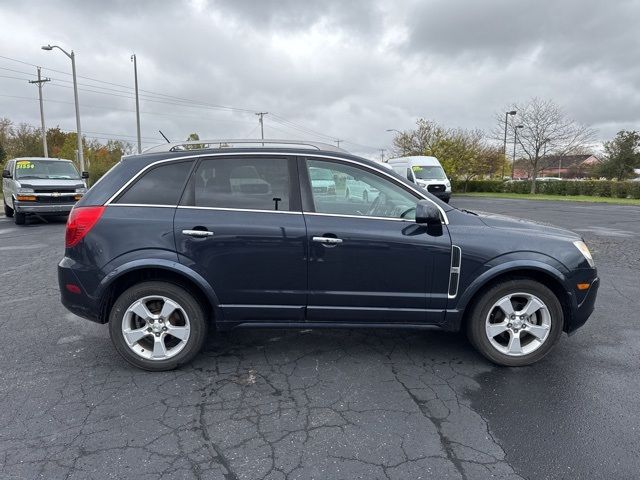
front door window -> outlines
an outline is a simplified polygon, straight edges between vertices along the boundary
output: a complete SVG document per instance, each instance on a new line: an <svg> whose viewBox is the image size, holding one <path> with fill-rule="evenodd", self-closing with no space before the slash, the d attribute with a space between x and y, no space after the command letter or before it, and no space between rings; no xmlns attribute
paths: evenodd
<svg viewBox="0 0 640 480"><path fill-rule="evenodd" d="M362 168L340 163L308 159L307 164L311 186L311 190L316 213L334 214L364 217L372 217L402 219L411 220L415 218L415 209L418 198L400 186L387 179L383 176Z"/></svg>

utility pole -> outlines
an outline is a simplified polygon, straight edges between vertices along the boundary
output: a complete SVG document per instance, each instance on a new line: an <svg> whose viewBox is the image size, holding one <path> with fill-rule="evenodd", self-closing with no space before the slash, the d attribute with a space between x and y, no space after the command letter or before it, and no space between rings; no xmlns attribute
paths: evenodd
<svg viewBox="0 0 640 480"><path fill-rule="evenodd" d="M344 141L345 140L340 139L336 139L335 141L336 143L338 148L340 148L340 143Z"/></svg>
<svg viewBox="0 0 640 480"><path fill-rule="evenodd" d="M138 86L137 65L137 59L135 54L131 55L131 60L134 66L134 75L135 91L136 113L137 135L138 150L138 154L142 153L141 142L140 117L139 102Z"/></svg>
<svg viewBox="0 0 640 480"><path fill-rule="evenodd" d="M264 115L268 114L270 112L258 112L254 114L258 116L259 116L259 120L261 131L261 139L264 140L264 124L263 119ZM262 143L263 148L264 147L264 143Z"/></svg>
<svg viewBox="0 0 640 480"><path fill-rule="evenodd" d="M382 148L380 150L379 148L381 155L381 162L384 162L384 156L386 149Z"/></svg>
<svg viewBox="0 0 640 480"><path fill-rule="evenodd" d="M33 81L29 81L29 83L38 85L40 110L41 122L42 136L44 156L46 158L48 158L48 148L47 144L45 123L43 106L42 87L43 84L50 81L50 78L41 78L41 68L37 66L37 72L38 80Z"/></svg>

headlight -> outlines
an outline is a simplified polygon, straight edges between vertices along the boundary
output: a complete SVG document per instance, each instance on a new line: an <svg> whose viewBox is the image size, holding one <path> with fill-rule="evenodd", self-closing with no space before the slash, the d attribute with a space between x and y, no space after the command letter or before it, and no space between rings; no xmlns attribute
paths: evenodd
<svg viewBox="0 0 640 480"><path fill-rule="evenodd" d="M445 183L445 186L448 188L452 187L451 186L451 184L449 180L448 179Z"/></svg>
<svg viewBox="0 0 640 480"><path fill-rule="evenodd" d="M16 192L18 194L34 193L34 189L32 188L18 188Z"/></svg>
<svg viewBox="0 0 640 480"><path fill-rule="evenodd" d="M79 188L77 188L75 189L75 193L83 193L83 194L87 192L87 188L83 187Z"/></svg>
<svg viewBox="0 0 640 480"><path fill-rule="evenodd" d="M574 241L573 243L576 247L583 255L591 267L594 268L595 264L592 256L589 249L586 244L582 241Z"/></svg>

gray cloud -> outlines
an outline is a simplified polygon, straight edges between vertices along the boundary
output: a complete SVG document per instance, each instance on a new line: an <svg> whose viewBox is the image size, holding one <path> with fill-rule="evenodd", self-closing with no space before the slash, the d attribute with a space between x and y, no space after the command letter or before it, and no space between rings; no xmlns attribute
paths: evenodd
<svg viewBox="0 0 640 480"><path fill-rule="evenodd" d="M131 52L138 55L141 89L204 102L272 112L303 127L372 148L346 144L356 152L375 156L375 148L389 147L391 139L385 128L410 128L418 117L427 117L451 126L476 127L491 131L494 113L507 105L535 96L550 98L564 106L570 116L596 127L602 140L611 137L618 128L639 128L640 36L636 34L640 5L636 2L606 2L570 0L454 2L442 0L386 2L353 1L209 1L121 1L103 2L84 1L0 3L0 16L5 26L0 32L0 54L69 73L69 62L61 53L39 51L40 44L54 42L76 50L79 74L125 86L132 85ZM257 135L257 121L254 114L167 104L154 102L148 97L141 99L143 136L150 142L159 139L158 128L176 139L196 130L201 136L218 137ZM82 79L81 101L84 130L134 136L133 99L88 92L99 86L125 91L119 87ZM26 75L14 74L25 81L0 77L0 115L38 124L38 103L8 96L35 97L36 90L26 82ZM55 80L45 87L47 123L74 130L73 105L54 101L73 102L68 75L46 71ZM280 123L274 115L265 119L267 136L309 137L311 133ZM0 75L13 75L2 67L33 73L33 68L0 58Z"/></svg>

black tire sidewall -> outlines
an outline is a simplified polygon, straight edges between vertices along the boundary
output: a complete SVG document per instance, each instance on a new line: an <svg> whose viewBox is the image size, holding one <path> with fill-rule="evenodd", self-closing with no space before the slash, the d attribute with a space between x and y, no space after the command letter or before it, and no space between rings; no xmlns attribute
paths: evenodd
<svg viewBox="0 0 640 480"><path fill-rule="evenodd" d="M3 201L4 211L6 217L13 217L14 213L14 210L6 204L7 203Z"/></svg>
<svg viewBox="0 0 640 480"><path fill-rule="evenodd" d="M113 305L109 315L109 330L111 339L118 353L129 363L139 368L150 371L164 371L174 369L192 360L200 351L206 338L208 323L202 306L190 292L177 285L167 282L150 281L139 284L129 288L120 295ZM186 345L177 355L168 359L159 361L145 359L135 354L127 345L122 334L122 324L126 310L137 300L144 297L158 295L167 297L178 303L185 311L189 317L190 329L190 335Z"/></svg>
<svg viewBox="0 0 640 480"><path fill-rule="evenodd" d="M548 288L537 281L526 279L518 279L501 283L488 290L475 304L467 324L467 331L470 341L481 354L494 363L504 366L523 366L537 362L547 355L559 338L563 330L564 321L562 307L556 295ZM515 292L528 293L534 295L544 302L548 309L551 317L551 330L544 344L532 353L519 357L511 357L496 350L491 344L485 333L485 320L494 304L502 297Z"/></svg>

